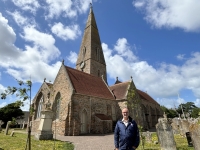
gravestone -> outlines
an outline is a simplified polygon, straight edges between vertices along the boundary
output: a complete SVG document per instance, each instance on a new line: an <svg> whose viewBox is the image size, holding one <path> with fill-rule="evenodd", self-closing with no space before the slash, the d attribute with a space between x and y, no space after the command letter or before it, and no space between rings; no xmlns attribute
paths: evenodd
<svg viewBox="0 0 200 150"><path fill-rule="evenodd" d="M172 127L168 121L166 116L164 113L164 118L160 118L158 119L158 123L156 124L156 128L158 139L159 142L162 150L176 150L176 144L174 139L174 135L173 132Z"/></svg>
<svg viewBox="0 0 200 150"><path fill-rule="evenodd" d="M189 132L189 124L188 120L184 119L182 119L181 122L181 131L180 129L181 133L179 133L183 136L185 136L186 132Z"/></svg>
<svg viewBox="0 0 200 150"><path fill-rule="evenodd" d="M142 134L145 138L145 141L148 143L152 143L152 133L148 131L147 132L143 132Z"/></svg>
<svg viewBox="0 0 200 150"><path fill-rule="evenodd" d="M195 150L200 150L200 125L196 123L194 124L192 124L189 128L190 134L192 139L192 143Z"/></svg>
<svg viewBox="0 0 200 150"><path fill-rule="evenodd" d="M7 135L8 133L9 128L11 123L11 121L8 121L6 127L6 129L4 134Z"/></svg>
<svg viewBox="0 0 200 150"><path fill-rule="evenodd" d="M186 132L186 136L188 144L188 147L193 147L191 136L190 132Z"/></svg>
<svg viewBox="0 0 200 150"><path fill-rule="evenodd" d="M4 123L1 119L0 122L0 131L2 131L2 127L1 127Z"/></svg>
<svg viewBox="0 0 200 150"><path fill-rule="evenodd" d="M25 125L25 120L22 125L22 129L24 129Z"/></svg>

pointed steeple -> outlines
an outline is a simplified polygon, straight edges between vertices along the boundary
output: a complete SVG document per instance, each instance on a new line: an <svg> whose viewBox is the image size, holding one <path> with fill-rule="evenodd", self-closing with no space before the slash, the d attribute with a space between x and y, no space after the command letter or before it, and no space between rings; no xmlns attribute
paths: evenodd
<svg viewBox="0 0 200 150"><path fill-rule="evenodd" d="M93 75L101 77L103 75L105 81L107 82L106 64L105 61L100 38L96 22L95 17L93 11L92 4L90 7L90 10L88 18L84 32L80 49L78 57L76 64L76 69L80 70Z"/></svg>

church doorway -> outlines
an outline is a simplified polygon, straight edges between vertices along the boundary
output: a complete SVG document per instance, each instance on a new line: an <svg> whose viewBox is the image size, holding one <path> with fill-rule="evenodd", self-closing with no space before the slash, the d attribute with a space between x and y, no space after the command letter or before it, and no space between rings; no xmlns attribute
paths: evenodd
<svg viewBox="0 0 200 150"><path fill-rule="evenodd" d="M84 109L81 114L81 132L82 134L87 133L87 113L85 109Z"/></svg>

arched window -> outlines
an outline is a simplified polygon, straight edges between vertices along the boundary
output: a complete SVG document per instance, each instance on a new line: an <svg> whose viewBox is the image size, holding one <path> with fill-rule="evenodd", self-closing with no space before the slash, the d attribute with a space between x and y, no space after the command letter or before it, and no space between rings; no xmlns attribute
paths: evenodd
<svg viewBox="0 0 200 150"><path fill-rule="evenodd" d="M41 113L43 104L43 95L42 95L39 101L37 109L37 113L36 118L40 118L41 117Z"/></svg>
<svg viewBox="0 0 200 150"><path fill-rule="evenodd" d="M53 107L55 114L54 120L55 119L59 119L60 110L61 96L60 92L58 92L55 99L54 103L54 107L53 105L54 109Z"/></svg>
<svg viewBox="0 0 200 150"><path fill-rule="evenodd" d="M98 62L100 59L100 50L97 46L96 51L96 56Z"/></svg>

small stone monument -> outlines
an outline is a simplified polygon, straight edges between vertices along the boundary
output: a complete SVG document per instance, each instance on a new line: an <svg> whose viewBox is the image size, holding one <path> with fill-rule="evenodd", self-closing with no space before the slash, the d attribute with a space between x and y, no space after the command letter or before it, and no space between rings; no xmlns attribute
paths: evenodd
<svg viewBox="0 0 200 150"><path fill-rule="evenodd" d="M1 127L4 123L1 119L0 122L0 131L2 131L2 127Z"/></svg>
<svg viewBox="0 0 200 150"><path fill-rule="evenodd" d="M45 104L45 110L43 111L41 111L41 117L39 127L35 135L35 138L39 140L49 140L53 139L52 127L52 123L53 113L50 108L51 104L49 101Z"/></svg>
<svg viewBox="0 0 200 150"><path fill-rule="evenodd" d="M195 150L200 150L200 141L199 143L200 139L200 125L196 123L194 124L192 124L189 128L190 134L192 139L192 143Z"/></svg>
<svg viewBox="0 0 200 150"><path fill-rule="evenodd" d="M148 131L147 132L143 132L142 134L145 138L145 141L148 143L152 143L152 133Z"/></svg>
<svg viewBox="0 0 200 150"><path fill-rule="evenodd" d="M6 126L5 135L8 135L8 131L11 123L11 121L8 121Z"/></svg>
<svg viewBox="0 0 200 150"><path fill-rule="evenodd" d="M176 150L176 144L174 138L173 131L171 126L167 119L165 112L164 114L164 118L160 118L158 119L158 123L156 124L156 128L157 132L158 140L160 144L162 150Z"/></svg>
<svg viewBox="0 0 200 150"><path fill-rule="evenodd" d="M23 121L22 128L23 130L25 126L25 121Z"/></svg>

